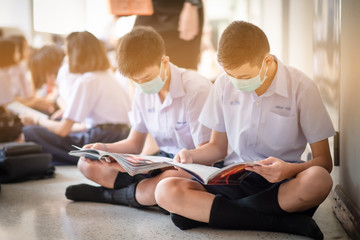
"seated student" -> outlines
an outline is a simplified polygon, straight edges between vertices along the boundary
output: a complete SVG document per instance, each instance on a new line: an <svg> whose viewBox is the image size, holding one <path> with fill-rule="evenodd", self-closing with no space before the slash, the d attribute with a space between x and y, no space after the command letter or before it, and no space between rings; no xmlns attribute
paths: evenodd
<svg viewBox="0 0 360 240"><path fill-rule="evenodd" d="M18 76L22 76L18 70L17 66L18 56L15 43L7 39L0 39L0 103L0 142L7 142L14 141L18 139L21 133L22 125L20 120L13 114L12 114L7 110L6 105L15 100L16 96L16 91L21 90L21 86L18 81L24 79Z"/></svg>
<svg viewBox="0 0 360 240"><path fill-rule="evenodd" d="M239 161L258 161L264 165L246 168L252 172L240 185L203 185L193 180L180 178L168 178L161 181L157 186L155 193L157 204L172 213L172 220L181 230L207 224L211 227L289 232L322 239L322 233L311 217L319 204L323 202L332 188L332 180L329 173L332 169L332 161L329 149L328 138L334 135L334 130L315 83L301 72L291 67L285 66L280 60L270 53L270 47L266 36L262 30L253 24L241 21L235 21L229 25L222 35L219 44L218 60L226 72L218 77L199 118L201 123L212 129L211 141L196 150L181 150L173 160L184 163L211 164L226 156L228 143L237 155ZM305 162L299 161L308 141L310 144L314 159Z"/></svg>
<svg viewBox="0 0 360 240"><path fill-rule="evenodd" d="M164 42L160 35L150 27L136 27L123 37L117 50L118 58L118 65L120 73L132 80L136 86L135 94L133 100L132 110L129 115L132 128L127 139L110 144L96 143L85 147L113 152L139 154L142 150L148 132L152 136L161 150L159 155L171 157L183 148L191 149L207 142L212 132L198 122L198 117L212 86L211 82L194 71L182 69L172 64L165 52ZM160 171L154 171L147 174L140 174L132 177L125 172L117 162L108 164L103 161L92 161L88 159L80 158L78 165L79 170L89 179L103 186L97 187L84 184L69 186L66 191L66 198L76 201L89 201L128 205L134 207L155 206L154 191L157 183L162 179L168 176L179 176L188 177L187 173L177 171L173 168Z"/></svg>
<svg viewBox="0 0 360 240"><path fill-rule="evenodd" d="M13 98L20 98L25 99L31 96L31 89L29 86L29 81L26 76L26 70L22 64L20 64L20 53L15 41L7 38L1 40L2 49L0 59L0 66L2 74L6 76L10 81L12 90L7 93L12 95ZM3 75L3 79L6 77Z"/></svg>
<svg viewBox="0 0 360 240"><path fill-rule="evenodd" d="M57 121L45 119L36 119L30 116L23 118L24 124L30 126L25 126L23 130L24 136L26 141L32 141L42 145L45 152L51 153L53 157L52 161L53 165L68 164L77 164L78 158L67 155L73 145L81 146L88 143L97 141L112 142L127 137L129 130L127 113L130 109L130 101L128 96L117 81L112 73L108 70L110 66L102 43L94 36L90 32L84 32L74 32L67 36L66 42L69 65L70 72L77 73L79 77L74 80L67 102L66 108L61 121ZM83 121L86 125L86 129L76 129L76 123L82 123Z"/></svg>
<svg viewBox="0 0 360 240"><path fill-rule="evenodd" d="M35 96L28 101L27 105L40 111L50 115L56 110L55 99L56 101L56 77L59 69L62 64L65 55L63 50L55 45L46 45L38 50L34 50L30 57L29 62L29 67L31 74L32 81L36 92Z"/></svg>

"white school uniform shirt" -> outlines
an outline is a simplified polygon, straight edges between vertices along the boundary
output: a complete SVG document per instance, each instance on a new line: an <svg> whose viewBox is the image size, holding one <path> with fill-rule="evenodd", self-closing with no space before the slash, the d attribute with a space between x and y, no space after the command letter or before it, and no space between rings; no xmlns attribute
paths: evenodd
<svg viewBox="0 0 360 240"><path fill-rule="evenodd" d="M158 94L147 94L143 93L138 89L135 90L135 94L133 100L132 110L129 114L130 122L133 129L139 132L144 133L149 132L154 139L161 150L173 154L175 154L184 148L191 149L202 143L209 141L211 133L211 130L200 124L198 120L199 115L212 86L210 81L194 71L182 69L170 63L171 75L171 79L169 93L161 104Z"/></svg>
<svg viewBox="0 0 360 240"><path fill-rule="evenodd" d="M27 98L31 96L31 90L28 77L26 79L26 69L22 65L18 64L12 66L0 68L0 106L12 102L16 97L20 97Z"/></svg>
<svg viewBox="0 0 360 240"><path fill-rule="evenodd" d="M9 68L7 67L3 67L5 68L0 68L0 106L7 104L13 101L14 99L13 90L12 79L10 74L9 73Z"/></svg>
<svg viewBox="0 0 360 240"><path fill-rule="evenodd" d="M12 80L13 90L12 88L13 95L17 97L28 98L32 95L31 81L29 78L29 74L28 76L26 68L23 64L19 63L9 68L9 73L11 76Z"/></svg>
<svg viewBox="0 0 360 240"><path fill-rule="evenodd" d="M72 88L63 117L65 119L70 119L76 122L85 122L87 128L90 128L100 124L128 124L128 112L130 111L131 105L129 97L115 78L114 74L110 70L104 71L88 72L80 75L76 80Z"/></svg>
<svg viewBox="0 0 360 240"><path fill-rule="evenodd" d="M76 80L80 79L81 74L75 73L70 73L69 68L68 62L64 62L64 63L60 68L57 75L56 83L58 87L58 94L67 105L67 102L70 98L74 84L75 84Z"/></svg>
<svg viewBox="0 0 360 240"><path fill-rule="evenodd" d="M307 143L313 143L333 136L335 132L329 116L320 96L316 83L300 71L282 64L276 57L278 65L276 74L268 90L260 97L254 92L245 92L236 89L230 81L225 73L219 76L205 105L199 119L204 125L218 132L226 132L229 144L234 152L230 158L224 160L226 165L239 161L255 161L262 160L270 156L291 162L299 161Z"/></svg>

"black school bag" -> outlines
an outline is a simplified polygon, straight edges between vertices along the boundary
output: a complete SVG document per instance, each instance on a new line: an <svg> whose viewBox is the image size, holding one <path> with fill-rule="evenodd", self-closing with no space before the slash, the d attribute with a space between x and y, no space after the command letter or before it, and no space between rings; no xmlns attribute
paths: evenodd
<svg viewBox="0 0 360 240"><path fill-rule="evenodd" d="M14 142L9 143L0 144L0 183L7 183L18 182L28 180L47 178L52 177L54 173L55 168L51 166L51 154L44 153L41 146L35 143L31 142L20 143Z"/></svg>

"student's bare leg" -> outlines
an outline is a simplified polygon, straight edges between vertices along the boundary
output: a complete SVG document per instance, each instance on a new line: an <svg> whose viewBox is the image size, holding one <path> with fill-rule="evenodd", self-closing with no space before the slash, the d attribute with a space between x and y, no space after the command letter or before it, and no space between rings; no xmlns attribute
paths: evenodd
<svg viewBox="0 0 360 240"><path fill-rule="evenodd" d="M187 218L202 222L209 223L210 211L215 197L216 196L212 194L207 192L200 183L188 179L172 177L173 178L167 178L159 182L157 185L155 193L155 198L158 205L172 213L178 214Z"/></svg>
<svg viewBox="0 0 360 240"><path fill-rule="evenodd" d="M304 211L313 207L320 205L326 198L331 190L332 186L332 180L330 175L328 171L321 167L314 166L300 173L293 179L289 181L282 184L279 189L278 196L278 201L281 208L282 209L287 212L299 212Z"/></svg>
<svg viewBox="0 0 360 240"><path fill-rule="evenodd" d="M144 179L137 184L135 196L136 200L139 204L147 206L154 205L156 204L155 195L155 189L157 185L161 180L169 177L173 177L190 178L190 175L184 171L179 171L175 169L171 168L164 171L160 174L151 178L148 178Z"/></svg>
<svg viewBox="0 0 360 240"><path fill-rule="evenodd" d="M87 178L99 184L104 187L109 188L113 188L115 180L119 172L115 169L106 166L98 161L87 161L82 158L80 158L77 166L81 173Z"/></svg>

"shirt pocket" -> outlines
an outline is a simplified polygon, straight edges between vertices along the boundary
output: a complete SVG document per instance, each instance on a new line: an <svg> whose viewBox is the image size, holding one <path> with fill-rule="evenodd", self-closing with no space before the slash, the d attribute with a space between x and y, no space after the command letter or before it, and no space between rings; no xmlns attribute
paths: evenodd
<svg viewBox="0 0 360 240"><path fill-rule="evenodd" d="M271 112L269 112L264 122L262 131L260 135L261 136L260 143L264 148L271 152L283 151L292 148L297 141L299 133L299 130L297 116L284 116Z"/></svg>
<svg viewBox="0 0 360 240"><path fill-rule="evenodd" d="M175 135L178 145L179 148L193 148L193 142L189 124L185 121L183 122L177 122L174 128Z"/></svg>

